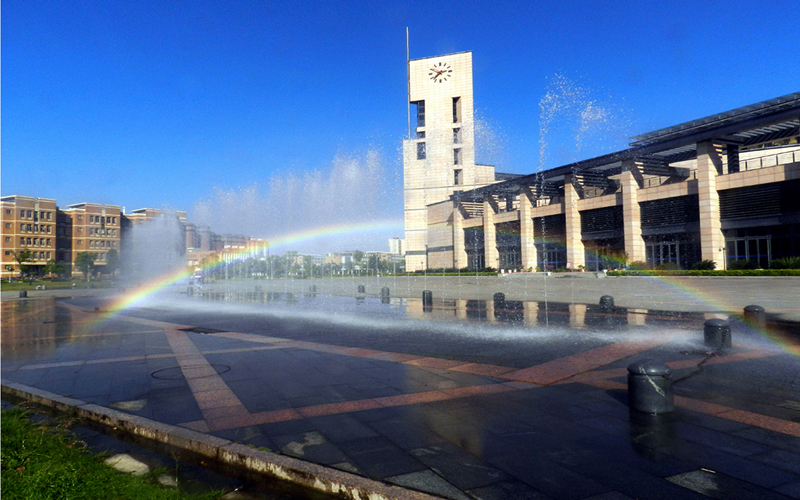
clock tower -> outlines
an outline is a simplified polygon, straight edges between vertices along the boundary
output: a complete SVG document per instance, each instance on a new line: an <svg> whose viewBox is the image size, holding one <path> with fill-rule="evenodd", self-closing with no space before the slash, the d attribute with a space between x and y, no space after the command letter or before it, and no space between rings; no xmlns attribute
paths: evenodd
<svg viewBox="0 0 800 500"><path fill-rule="evenodd" d="M494 167L475 164L472 70L472 52L464 52L413 60L408 61L408 86L410 109L410 136L403 144L405 236L406 242L406 272L428 269L428 254L431 249L446 245L446 241L436 242L429 231L428 206L447 201L454 191L474 189L494 182Z"/></svg>

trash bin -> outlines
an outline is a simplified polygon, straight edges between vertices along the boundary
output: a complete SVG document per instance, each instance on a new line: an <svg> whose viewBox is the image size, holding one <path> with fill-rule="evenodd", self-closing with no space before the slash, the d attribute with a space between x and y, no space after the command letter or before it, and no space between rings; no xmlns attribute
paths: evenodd
<svg viewBox="0 0 800 500"><path fill-rule="evenodd" d="M671 369L659 361L651 359L646 359L632 363L628 367L628 395L630 408L643 412L655 414L666 413L674 411L674 399L671 375Z"/></svg>

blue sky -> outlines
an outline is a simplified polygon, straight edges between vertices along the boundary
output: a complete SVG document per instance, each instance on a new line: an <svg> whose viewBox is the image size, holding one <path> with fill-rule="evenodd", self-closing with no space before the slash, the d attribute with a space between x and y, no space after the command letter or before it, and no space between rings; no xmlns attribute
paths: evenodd
<svg viewBox="0 0 800 500"><path fill-rule="evenodd" d="M61 206L82 202L117 204L131 209L164 206L189 211L189 219L206 217L217 206L249 196L245 211L211 221L214 230L248 232L255 236L274 236L276 213L261 221L257 209L281 198L276 190L312 182L316 195L332 198L325 212L303 214L303 192L293 194L293 209L307 225L336 223L336 203L364 208L364 217L402 221L402 171L397 150L407 132L405 28L409 27L411 58L473 50L476 111L488 131L479 160L496 163L498 171L527 173L624 148L630 136L800 90L800 26L794 1L550 2L478 1L398 2L286 1L177 2L169 1L104 2L6 0L2 5L2 193L56 198ZM573 108L555 112L546 135L540 135L542 98L566 92L582 104L591 103L603 116L578 138ZM371 201L366 205L359 195L368 190ZM383 247L376 239L361 246ZM360 216L345 212L344 222ZM363 184L363 190L342 187Z"/></svg>

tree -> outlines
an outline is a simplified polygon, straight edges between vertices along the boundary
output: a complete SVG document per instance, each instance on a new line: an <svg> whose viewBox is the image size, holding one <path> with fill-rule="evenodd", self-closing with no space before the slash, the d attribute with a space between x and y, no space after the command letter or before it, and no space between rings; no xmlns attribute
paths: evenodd
<svg viewBox="0 0 800 500"><path fill-rule="evenodd" d="M84 278L88 281L94 269L94 263L97 258L97 254L95 254L88 252L80 252L76 257L74 264L84 275Z"/></svg>
<svg viewBox="0 0 800 500"><path fill-rule="evenodd" d="M62 264L53 259L48 261L44 267L44 271L45 275L52 274L57 275L61 275L66 271L66 267Z"/></svg>
<svg viewBox="0 0 800 500"><path fill-rule="evenodd" d="M353 260L355 264L355 267L357 267L359 271L359 272L363 271L362 266L362 261L364 257L365 253L359 250L355 250L353 253Z"/></svg>
<svg viewBox="0 0 800 500"><path fill-rule="evenodd" d="M106 264L105 268L107 273L111 274L112 276L115 275L120 266L119 252L115 249L110 249L107 255Z"/></svg>
<svg viewBox="0 0 800 500"><path fill-rule="evenodd" d="M17 251L11 250L12 255L19 266L20 278L22 278L24 272L27 271L28 266L24 265L28 262L31 262L35 261L35 253L27 248Z"/></svg>

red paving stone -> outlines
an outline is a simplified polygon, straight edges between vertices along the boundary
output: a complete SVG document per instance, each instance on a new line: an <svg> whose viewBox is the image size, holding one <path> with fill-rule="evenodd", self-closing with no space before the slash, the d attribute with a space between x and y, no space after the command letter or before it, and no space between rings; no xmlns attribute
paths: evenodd
<svg viewBox="0 0 800 500"><path fill-rule="evenodd" d="M377 353L364 356L366 358L384 361L400 363L406 363L410 361L416 360L421 358L422 356L399 353L385 352L377 352Z"/></svg>
<svg viewBox="0 0 800 500"><path fill-rule="evenodd" d="M308 418L313 417L330 415L381 408L382 406L377 402L371 399L360 400L311 406L301 408L297 408L297 412L303 417Z"/></svg>
<svg viewBox="0 0 800 500"><path fill-rule="evenodd" d="M542 385L548 385L617 361L629 357L667 342L667 339L654 339L647 342L624 342L611 344L547 362L536 366L507 373L498 377L506 379L534 383Z"/></svg>
<svg viewBox="0 0 800 500"><path fill-rule="evenodd" d="M487 364L473 363L468 363L449 368L449 370L453 371L478 375L495 377L515 370L515 368Z"/></svg>
<svg viewBox="0 0 800 500"><path fill-rule="evenodd" d="M373 398L377 403L384 407L401 406L450 399L448 395L440 391L433 391L431 392L427 392L392 396L377 398Z"/></svg>
<svg viewBox="0 0 800 500"><path fill-rule="evenodd" d="M418 358L404 363L409 365L439 369L450 369L459 366L464 365L463 361L452 360L428 357Z"/></svg>

